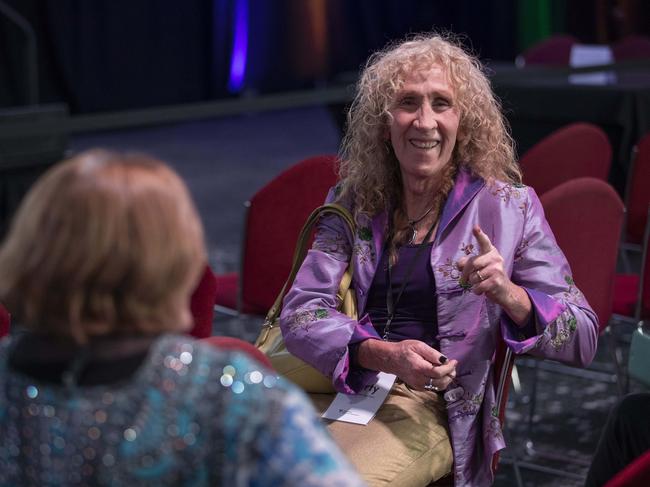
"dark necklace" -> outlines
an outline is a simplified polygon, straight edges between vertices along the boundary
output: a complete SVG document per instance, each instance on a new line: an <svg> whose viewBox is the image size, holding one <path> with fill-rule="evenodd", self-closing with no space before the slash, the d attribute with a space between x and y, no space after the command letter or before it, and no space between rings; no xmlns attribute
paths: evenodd
<svg viewBox="0 0 650 487"><path fill-rule="evenodd" d="M411 230L411 235L407 243L409 244L413 244L417 238L417 230L415 227L415 225L424 219L433 209L435 205L435 201L421 216L415 219L408 219L408 225Z"/></svg>

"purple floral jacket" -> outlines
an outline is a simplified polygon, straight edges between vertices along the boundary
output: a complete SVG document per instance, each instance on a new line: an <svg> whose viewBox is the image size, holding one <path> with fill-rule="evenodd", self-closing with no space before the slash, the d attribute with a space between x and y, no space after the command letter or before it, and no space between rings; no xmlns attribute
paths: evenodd
<svg viewBox="0 0 650 487"><path fill-rule="evenodd" d="M540 201L532 188L498 182L488 183L462 169L446 202L430 256L436 288L431 295L431 301L437 308L440 350L446 356L458 360L457 379L445 394L454 460L455 485L472 486L491 485L493 480L490 464L493 453L505 447L496 409L492 360L499 335L516 354L526 353L578 366L588 366L596 351L598 328L597 317L573 282L568 262L560 249L544 216ZM287 349L332 378L336 391L354 393L373 377L374 372L350 368L348 346L353 334L377 335L365 311L368 291L377 267L387 227L387 213L383 212L373 217L357 216L357 234L353 236L337 216L322 218L313 246L309 251L291 289L285 298L280 321ZM478 223L502 255L505 267L513 282L523 287L532 301L534 315L525 327L517 327L496 304L463 288L459 282L460 273L456 263L462 257L478 253L479 247L472 234L472 226ZM351 257L354 265L354 281L360 320L354 320L338 312L336 294L340 280ZM328 202L337 198L335 187L328 196Z"/></svg>

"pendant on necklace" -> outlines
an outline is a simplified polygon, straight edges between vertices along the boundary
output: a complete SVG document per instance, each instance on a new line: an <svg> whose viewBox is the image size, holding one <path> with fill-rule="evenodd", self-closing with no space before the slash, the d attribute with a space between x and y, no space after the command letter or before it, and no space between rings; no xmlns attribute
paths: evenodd
<svg viewBox="0 0 650 487"><path fill-rule="evenodd" d="M411 226L412 233L408 241L409 246L410 245L414 244L417 238L417 233L418 233L415 227L413 226Z"/></svg>

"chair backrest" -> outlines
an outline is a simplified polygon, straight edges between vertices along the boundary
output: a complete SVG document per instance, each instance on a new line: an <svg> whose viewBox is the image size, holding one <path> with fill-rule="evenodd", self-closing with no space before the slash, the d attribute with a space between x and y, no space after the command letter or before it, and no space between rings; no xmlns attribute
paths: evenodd
<svg viewBox="0 0 650 487"><path fill-rule="evenodd" d="M646 487L650 485L650 450L648 450L628 465L605 484L605 487Z"/></svg>
<svg viewBox="0 0 650 487"><path fill-rule="evenodd" d="M245 309L254 314L265 315L273 304L289 273L297 238L305 221L313 209L324 203L328 190L337 182L337 165L335 155L313 157L302 161L284 171L257 192L250 200L246 219L240 278L240 297L239 310Z"/></svg>
<svg viewBox="0 0 650 487"><path fill-rule="evenodd" d="M238 351L248 355L263 365L270 370L274 370L272 365L268 357L252 344L236 337L218 336L212 336L203 339L201 341L221 349Z"/></svg>
<svg viewBox="0 0 650 487"><path fill-rule="evenodd" d="M526 65L536 64L540 64L552 66L568 66L570 60L571 48L578 41L575 37L568 35L553 35L535 44L526 50L522 55Z"/></svg>
<svg viewBox="0 0 650 487"><path fill-rule="evenodd" d="M212 335L212 325L214 313L214 304L217 291L216 282L216 278L211 268L206 264L204 271L198 284L191 297L190 307L194 322L194 326L190 332L191 335L197 338L204 338Z"/></svg>
<svg viewBox="0 0 650 487"><path fill-rule="evenodd" d="M608 137L601 128L592 124L579 122L568 125L557 130L545 137L527 151L520 160L524 183L534 188L536 192L540 195L568 180L581 177L593 177L606 181L608 177L612 158L612 149Z"/></svg>
<svg viewBox="0 0 650 487"><path fill-rule="evenodd" d="M10 315L5 307L0 303L0 338L1 338L9 333L10 323Z"/></svg>
<svg viewBox="0 0 650 487"><path fill-rule="evenodd" d="M628 179L626 200L627 214L625 237L628 242L640 244L642 240L646 223L647 210L650 203L650 133L647 133L638 143L634 151L633 161Z"/></svg>
<svg viewBox="0 0 650 487"><path fill-rule="evenodd" d="M540 197L547 219L558 243L570 264L575 283L584 294L599 318L601 332L606 326L612 313L613 287L620 236L624 215L624 205L615 190L606 182L593 178L579 178L563 183Z"/></svg>
<svg viewBox="0 0 650 487"><path fill-rule="evenodd" d="M637 300L637 306L635 312L635 317L639 320L650 321L650 235L650 203L647 209L647 222L645 228L642 246L641 273L639 284Z"/></svg>
<svg viewBox="0 0 650 487"><path fill-rule="evenodd" d="M630 35L613 44L612 51L615 61L621 61L637 59L650 59L650 37L642 35Z"/></svg>
<svg viewBox="0 0 650 487"><path fill-rule="evenodd" d="M194 325L190 333L193 337L202 338L209 337L212 332L212 326L216 288L216 278L211 268L206 265L205 269L197 286L191 297L191 301L190 305L192 316L194 321ZM0 303L0 338L8 334L10 325L10 315L4 306Z"/></svg>

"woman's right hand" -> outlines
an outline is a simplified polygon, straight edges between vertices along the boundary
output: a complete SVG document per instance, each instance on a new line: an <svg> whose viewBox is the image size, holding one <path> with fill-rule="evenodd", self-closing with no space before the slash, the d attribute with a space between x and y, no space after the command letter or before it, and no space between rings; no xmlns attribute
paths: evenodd
<svg viewBox="0 0 650 487"><path fill-rule="evenodd" d="M448 359L438 351L419 340L405 340L398 342L390 342L374 339L364 340L359 346L358 357L359 364L365 368L394 374L411 388L419 390L425 390L425 385L430 385L439 390L445 390L456 376L457 361Z"/></svg>

